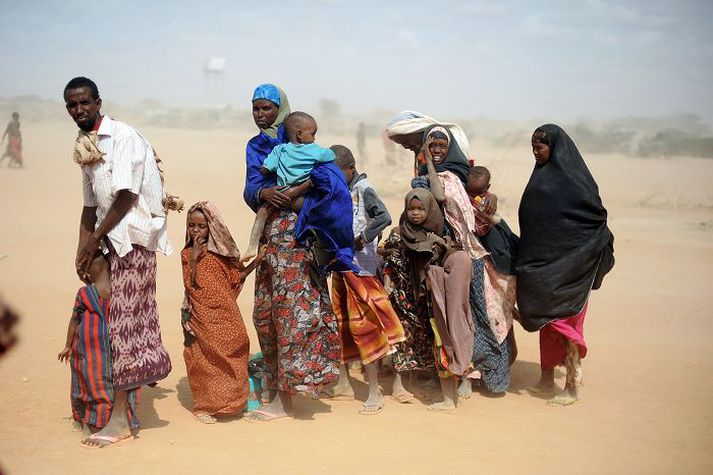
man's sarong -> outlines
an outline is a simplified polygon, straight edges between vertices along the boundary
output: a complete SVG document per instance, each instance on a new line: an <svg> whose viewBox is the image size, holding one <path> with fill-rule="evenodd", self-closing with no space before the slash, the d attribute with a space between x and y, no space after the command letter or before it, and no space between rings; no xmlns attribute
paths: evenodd
<svg viewBox="0 0 713 475"><path fill-rule="evenodd" d="M135 245L133 250L125 256L120 258L112 247L109 253L112 297L111 298L109 323L112 353L114 388L118 390L125 390L153 383L166 377L172 368L169 356L162 344L156 300L156 258L155 253Z"/></svg>

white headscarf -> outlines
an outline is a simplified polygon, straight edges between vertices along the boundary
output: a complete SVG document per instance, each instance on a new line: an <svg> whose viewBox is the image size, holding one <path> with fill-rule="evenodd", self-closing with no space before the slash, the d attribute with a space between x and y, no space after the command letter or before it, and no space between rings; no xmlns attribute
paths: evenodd
<svg viewBox="0 0 713 475"><path fill-rule="evenodd" d="M438 125L445 127L450 132L461 151L466 157L470 157L470 151L469 142L462 128L456 124L440 122L430 117L415 111L402 111L391 120L386 128L387 136L390 138L397 135L406 135L416 133L422 133L431 126Z"/></svg>

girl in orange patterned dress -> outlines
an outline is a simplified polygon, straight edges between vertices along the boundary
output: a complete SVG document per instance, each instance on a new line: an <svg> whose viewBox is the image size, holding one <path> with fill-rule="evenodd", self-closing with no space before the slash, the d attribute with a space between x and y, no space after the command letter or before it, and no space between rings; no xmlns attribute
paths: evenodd
<svg viewBox="0 0 713 475"><path fill-rule="evenodd" d="M182 321L184 329L184 355L189 383L194 401L194 415L200 422L211 424L216 422L215 415L227 415L241 413L246 407L249 388L247 366L249 355L249 340L236 300L245 279L264 256L264 250L246 267L241 264L239 251L216 207L211 202L198 202L190 208L187 215L186 243L181 255L185 296L182 312Z"/></svg>

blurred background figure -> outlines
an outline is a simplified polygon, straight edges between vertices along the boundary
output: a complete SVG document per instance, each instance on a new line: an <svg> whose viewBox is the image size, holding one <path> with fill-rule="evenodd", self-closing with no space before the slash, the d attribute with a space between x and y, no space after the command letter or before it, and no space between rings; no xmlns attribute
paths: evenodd
<svg viewBox="0 0 713 475"><path fill-rule="evenodd" d="M3 142L7 136L8 140L6 149L0 160L0 166L5 159L6 158L10 158L8 165L8 167L23 167L22 154L22 139L20 130L19 113L14 111L12 114L12 119L8 124L2 138Z"/></svg>

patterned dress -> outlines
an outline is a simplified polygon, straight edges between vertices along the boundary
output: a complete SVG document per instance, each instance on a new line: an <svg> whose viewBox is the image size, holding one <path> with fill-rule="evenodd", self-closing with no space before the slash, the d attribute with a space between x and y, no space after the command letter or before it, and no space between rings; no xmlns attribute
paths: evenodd
<svg viewBox="0 0 713 475"><path fill-rule="evenodd" d="M267 244L266 257L257 269L253 318L265 364L271 390L285 391L291 394L304 393L316 398L321 387L336 380L338 376L341 350L337 323L329 297L326 280L322 279L318 287L310 276L312 256L309 250L300 246L295 239L294 232L297 216L292 210L277 210L268 218L262 240Z"/></svg>
<svg viewBox="0 0 713 475"><path fill-rule="evenodd" d="M430 310L431 300L426 289L421 292L422 297L416 299L411 276L411 268L398 232L392 232L385 243L384 248L392 252L385 260L385 275L389 276L393 284L393 291L390 296L391 302L399 318L404 329L406 340L396 345L396 351L392 357L395 370L400 371L418 370L423 371L436 371L436 359L434 355L434 333L430 321Z"/></svg>
<svg viewBox="0 0 713 475"><path fill-rule="evenodd" d="M247 367L249 355L249 340L236 299L242 286L241 272L225 258L208 251L201 256L196 265L196 280L199 288L192 287L189 261L192 249L183 249L181 254L184 284L190 308L189 324L195 335L195 341L185 347L183 352L189 383L194 401L194 412L213 414L235 414L246 408L249 387Z"/></svg>
<svg viewBox="0 0 713 475"><path fill-rule="evenodd" d="M74 419L99 428L103 427L110 421L114 392L112 381L112 358L108 320L110 300L100 297L94 286L85 286L78 291L72 311L81 318L73 342L70 362L71 372L71 404ZM136 415L138 388L128 392L128 419L132 430L140 426Z"/></svg>

